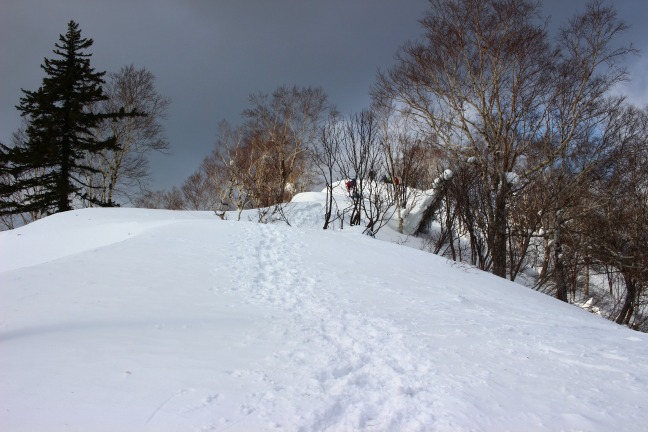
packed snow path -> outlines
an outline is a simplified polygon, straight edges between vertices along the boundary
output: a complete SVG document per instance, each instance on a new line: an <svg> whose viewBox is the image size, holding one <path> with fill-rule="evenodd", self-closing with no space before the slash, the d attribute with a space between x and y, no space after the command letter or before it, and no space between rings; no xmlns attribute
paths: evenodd
<svg viewBox="0 0 648 432"><path fill-rule="evenodd" d="M285 418L284 423L276 426L301 425L300 430L350 430L354 429L401 430L422 429L433 423L433 418L419 407L433 403L429 389L425 385L432 367L425 358L414 354L404 343L403 331L390 320L373 317L353 310L355 301L344 297L335 287L355 285L360 269L352 270L356 260L342 251L329 264L339 268L351 261L352 267L343 273L346 280L340 280L335 271L327 270L327 266L306 259L312 246L304 242L304 231L265 225L250 225L245 229L246 239L241 244L252 248L252 253L238 246L237 273L252 275L239 288L249 290L250 301L272 304L279 312L266 318L281 331L280 337L292 342L275 354L272 363L282 367L252 373L269 384L267 392L246 405L259 407L257 415L270 421L279 416ZM300 384L285 386L293 380Z"/></svg>
<svg viewBox="0 0 648 432"><path fill-rule="evenodd" d="M172 212L126 209L92 209L61 214L0 235L0 426L2 432L57 431L405 431L643 431L648 421L648 337L512 283L426 253L369 238L350 230L339 232L221 220L207 212ZM297 215L306 222L310 214Z"/></svg>

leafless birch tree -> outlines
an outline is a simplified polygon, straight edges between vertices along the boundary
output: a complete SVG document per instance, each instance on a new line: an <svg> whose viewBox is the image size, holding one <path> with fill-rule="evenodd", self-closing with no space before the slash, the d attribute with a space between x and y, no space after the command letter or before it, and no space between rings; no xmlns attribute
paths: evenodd
<svg viewBox="0 0 648 432"><path fill-rule="evenodd" d="M423 40L406 44L398 53L396 66L380 75L372 91L375 100L417 117L422 128L438 137L439 147L444 151L473 157L486 194L487 242L494 274L505 277L507 273L507 233L508 207L513 193L509 172L525 181L558 159L570 144L580 123L593 114L592 110L611 87L626 77L619 61L633 48L613 46L614 37L626 29L613 10L599 2L589 3L584 11L573 18L561 30L555 43L551 43L537 3L525 0L431 0L429 10L421 21L425 32Z"/></svg>
<svg viewBox="0 0 648 432"><path fill-rule="evenodd" d="M150 174L148 157L153 152L166 152L169 148L161 121L166 117L166 111L170 103L169 99L159 94L155 87L155 75L144 68L138 69L132 64L122 68L119 72L108 74L104 92L109 97L97 108L102 112L116 112L122 109L128 112L134 111L144 115L106 120L95 133L100 136L114 136L120 147L119 151L105 151L97 155L91 162L99 173L85 180L95 188L90 188L96 196L91 197L94 201L108 203L116 200L124 203L131 202L134 197L145 192Z"/></svg>

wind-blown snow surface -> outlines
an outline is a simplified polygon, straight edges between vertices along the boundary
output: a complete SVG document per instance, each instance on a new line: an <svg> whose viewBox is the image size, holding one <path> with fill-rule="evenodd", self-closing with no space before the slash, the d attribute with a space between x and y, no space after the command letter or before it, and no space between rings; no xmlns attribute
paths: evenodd
<svg viewBox="0 0 648 432"><path fill-rule="evenodd" d="M520 286L427 253L364 236L352 230L333 231L221 220L209 212L178 212L131 209L86 209L57 215L0 235L0 431L33 431L455 431L642 431L648 426L648 336L617 325Z"/></svg>

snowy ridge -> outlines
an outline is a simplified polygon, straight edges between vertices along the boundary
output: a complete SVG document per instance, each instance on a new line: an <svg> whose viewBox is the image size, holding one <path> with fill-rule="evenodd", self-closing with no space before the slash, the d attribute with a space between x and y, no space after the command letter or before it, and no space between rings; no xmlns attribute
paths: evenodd
<svg viewBox="0 0 648 432"><path fill-rule="evenodd" d="M0 233L1 266L0 277L0 398L3 405L1 431L361 431L642 431L648 419L648 337L510 282L427 253L360 235L354 230L330 231L308 228L320 210L315 201L305 200L291 205L291 220L299 220L302 228L222 220L208 212L170 212L133 209L91 209L63 213L14 231Z"/></svg>

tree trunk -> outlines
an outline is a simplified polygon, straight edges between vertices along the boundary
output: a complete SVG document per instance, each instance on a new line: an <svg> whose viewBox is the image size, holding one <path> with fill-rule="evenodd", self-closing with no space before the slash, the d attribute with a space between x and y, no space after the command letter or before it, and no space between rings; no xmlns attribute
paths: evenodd
<svg viewBox="0 0 648 432"><path fill-rule="evenodd" d="M564 302L568 302L567 293L567 285L565 279L565 273L561 240L562 211L557 209L555 217L554 242L554 276L556 287L556 298Z"/></svg>
<svg viewBox="0 0 648 432"><path fill-rule="evenodd" d="M632 316L634 309L633 305L636 294L636 286L632 277L624 275L624 279L626 284L626 294L623 306L616 320L616 323L628 325Z"/></svg>
<svg viewBox="0 0 648 432"><path fill-rule="evenodd" d="M493 274L505 278L507 277L506 265L507 263L507 237L506 233L507 223L507 214L506 210L507 200L507 191L508 187L506 181L505 175L502 173L500 180L499 189L496 195L493 223L493 231L491 249L491 255L493 263Z"/></svg>
<svg viewBox="0 0 648 432"><path fill-rule="evenodd" d="M450 205L449 200L447 187L445 192L446 210L446 225L448 232L449 241L449 245L451 252L451 256L453 261L457 261L456 253L455 249L453 231L453 219L451 215Z"/></svg>
<svg viewBox="0 0 648 432"><path fill-rule="evenodd" d="M396 181L396 174L394 168L394 164L392 155L391 150L391 146L387 143L387 152L392 181L393 181L394 193L394 202L396 207L397 213L398 227L398 231L401 235L403 232L403 219L401 213L401 206L399 189L400 185Z"/></svg>
<svg viewBox="0 0 648 432"><path fill-rule="evenodd" d="M590 261L589 254L586 254L585 261L585 278L584 295L585 297L589 297L590 279Z"/></svg>
<svg viewBox="0 0 648 432"><path fill-rule="evenodd" d="M70 186L71 170L71 154L70 145L66 138L62 140L61 147L61 169L60 176L57 183L58 192L58 212L62 212L72 210L72 207L70 201L70 197L72 193Z"/></svg>
<svg viewBox="0 0 648 432"><path fill-rule="evenodd" d="M323 228L324 230L328 229L330 222L332 213L333 197L333 186L328 184L327 183L326 190L327 195L326 199L325 220Z"/></svg>

